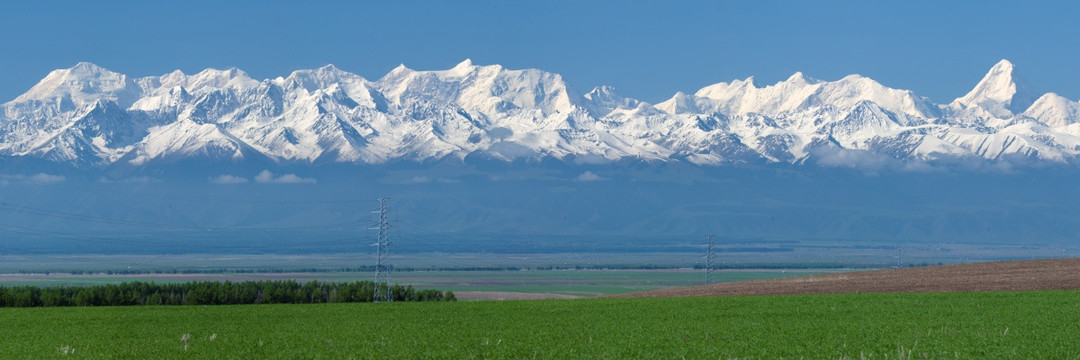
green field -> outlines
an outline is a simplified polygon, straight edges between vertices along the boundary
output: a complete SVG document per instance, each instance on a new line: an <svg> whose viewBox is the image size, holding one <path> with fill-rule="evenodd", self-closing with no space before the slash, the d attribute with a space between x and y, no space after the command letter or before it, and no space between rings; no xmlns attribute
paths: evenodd
<svg viewBox="0 0 1080 360"><path fill-rule="evenodd" d="M644 291L664 288L703 285L705 274L700 270L542 270L540 271L483 271L461 272L403 272L395 274L395 281L421 288L426 288L455 291L488 291L559 294L588 297L592 296ZM775 278L803 275L819 274L823 271L801 270L784 272L776 271L737 271L723 272L714 279L725 282Z"/></svg>
<svg viewBox="0 0 1080 360"><path fill-rule="evenodd" d="M1010 293L887 294L641 299L605 299L432 303L65 308L0 309L0 358L264 358L296 359L335 358L691 358L695 359L810 358L961 358L1015 358L1066 359L1080 356L1080 291Z"/></svg>
<svg viewBox="0 0 1080 360"><path fill-rule="evenodd" d="M651 290L663 288L699 285L703 283L705 274L702 270L550 270L528 271L420 271L398 272L393 274L393 282L422 289L434 289L456 291L489 291L556 294L584 297ZM253 281L290 279L300 281L341 282L370 281L373 274L361 272L317 272L313 273L199 274L89 275L51 274L18 274L0 275L0 286L90 286L139 281L161 283L178 283L196 280L204 281ZM725 282L819 274L824 270L764 271L738 271L723 271L714 279Z"/></svg>

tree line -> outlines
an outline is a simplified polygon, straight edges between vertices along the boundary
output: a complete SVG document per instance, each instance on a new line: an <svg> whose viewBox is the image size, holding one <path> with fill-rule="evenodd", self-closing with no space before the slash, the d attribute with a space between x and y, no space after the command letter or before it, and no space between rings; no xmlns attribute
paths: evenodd
<svg viewBox="0 0 1080 360"><path fill-rule="evenodd" d="M302 283L292 280L254 281L233 282L202 281L172 284L160 284L145 282L132 282L84 287L38 287L34 286L0 287L0 307L109 306L160 305L224 305L247 304L295 304L369 302L373 301L375 285L372 281L360 281L344 283L311 281ZM390 290L394 301L457 301L453 293L430 289L418 290L410 286L392 285Z"/></svg>

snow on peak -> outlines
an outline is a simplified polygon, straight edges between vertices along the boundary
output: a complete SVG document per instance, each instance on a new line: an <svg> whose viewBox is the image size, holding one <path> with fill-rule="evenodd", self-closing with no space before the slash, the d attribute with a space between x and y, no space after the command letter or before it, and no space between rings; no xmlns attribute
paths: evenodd
<svg viewBox="0 0 1080 360"><path fill-rule="evenodd" d="M613 96L617 93L614 87L605 85L601 86L597 86L584 96L588 98L595 97L609 97Z"/></svg>
<svg viewBox="0 0 1080 360"><path fill-rule="evenodd" d="M310 70L298 70L293 72L286 78L286 82L295 82L308 91L313 92L318 89L327 88L334 84L348 83L349 84L367 84L367 80L356 74L341 70L332 64L329 64L319 68Z"/></svg>
<svg viewBox="0 0 1080 360"><path fill-rule="evenodd" d="M395 67L389 72L381 78L374 83L379 84L386 85L389 84L397 84L402 82L417 72L409 68L403 64L399 64L399 65Z"/></svg>
<svg viewBox="0 0 1080 360"><path fill-rule="evenodd" d="M407 71L396 69L375 83L374 87L403 108L417 103L436 104L453 104L469 111L479 112L488 116L510 112L539 109L543 114L571 111L580 96L572 91L558 74L544 72L536 69L510 70L498 65L477 66L468 58L451 69L430 71Z"/></svg>
<svg viewBox="0 0 1080 360"><path fill-rule="evenodd" d="M754 76L750 76L745 79L741 81L742 85L748 87L756 87L755 83L755 79ZM739 80L736 80L732 82L733 85L740 82Z"/></svg>
<svg viewBox="0 0 1080 360"><path fill-rule="evenodd" d="M754 77L752 76L742 80L735 80L730 83L725 83L723 82L707 86L697 91L693 96L702 97L719 100L729 99L756 87L754 84Z"/></svg>
<svg viewBox="0 0 1080 360"><path fill-rule="evenodd" d="M413 71L402 63L401 63L390 71L387 75L394 74L399 74L403 73L412 72Z"/></svg>
<svg viewBox="0 0 1080 360"><path fill-rule="evenodd" d="M176 86L185 82L187 77L187 75L178 69L169 73L158 78L160 86Z"/></svg>
<svg viewBox="0 0 1080 360"><path fill-rule="evenodd" d="M973 91L950 107L937 105L911 91L890 88L859 74L832 81L816 80L799 71L783 81L758 88L753 77L705 86L693 94L677 92L672 98L654 106L619 94L611 86L600 86L581 96L557 74L535 69L507 69L499 65L477 65L467 59L447 70L414 71L401 64L375 83L331 65L258 82L239 69L207 69L190 76L178 70L161 76L132 79L86 62L53 72L13 103L1 105L0 153L100 164L205 156L238 159L251 154L284 161L379 163L387 161L462 158L479 150L507 160L518 155L615 159L628 158L713 164L760 159L801 163L814 156L816 147L828 145L917 161L969 156L995 161L1015 155L1070 162L1080 158L1080 103L1050 93L1035 99L1010 62L997 63Z"/></svg>
<svg viewBox="0 0 1080 360"><path fill-rule="evenodd" d="M1023 115L1034 119L1052 128L1056 128L1080 122L1080 102L1073 101L1054 93L1047 93L1042 96L1031 105L1023 114Z"/></svg>
<svg viewBox="0 0 1080 360"><path fill-rule="evenodd" d="M1015 71L1016 69L1015 65L1010 61L1006 59L1003 59L998 62L991 68L991 72L1002 72L1009 73Z"/></svg>
<svg viewBox="0 0 1080 360"><path fill-rule="evenodd" d="M793 74L787 79L784 82L786 83L800 85L806 85L819 83L822 81L817 79L805 76L805 74L801 71Z"/></svg>
<svg viewBox="0 0 1080 360"><path fill-rule="evenodd" d="M106 73L112 73L110 71L90 62L79 62L69 70L74 73L93 74Z"/></svg>
<svg viewBox="0 0 1080 360"><path fill-rule="evenodd" d="M602 116L607 114L614 110L618 109L627 110L636 108L642 103L638 100L625 97L620 94L611 86L599 86L583 96L591 105L590 109L597 116Z"/></svg>
<svg viewBox="0 0 1080 360"><path fill-rule="evenodd" d="M134 81L125 75L114 72L88 62L80 62L71 68L54 70L27 92L16 98L13 102L37 101L48 101L54 99L69 99L76 105L80 106L101 100L116 101L122 103L126 106L137 99L141 91Z"/></svg>
<svg viewBox="0 0 1080 360"><path fill-rule="evenodd" d="M655 107L660 110L670 114L683 114L687 113L691 114L703 112L697 105L695 97L679 91L671 99L657 104Z"/></svg>
<svg viewBox="0 0 1080 360"><path fill-rule="evenodd" d="M462 77L467 75L475 70L476 68L473 63L472 60L467 58L452 68L444 72L447 75L457 77Z"/></svg>
<svg viewBox="0 0 1080 360"><path fill-rule="evenodd" d="M1011 62L1003 59L993 66L990 70L970 92L954 101L952 105L964 108L978 107L999 118L1007 118L1023 112L1034 103L1038 96L1021 76L1015 66Z"/></svg>
<svg viewBox="0 0 1080 360"><path fill-rule="evenodd" d="M737 80L727 83L719 83L702 88L692 97L681 96L658 105L659 108L675 111L669 113L692 112L706 113L719 112L730 116L754 113L775 116L781 113L828 105L839 107L851 107L862 101L872 101L888 111L922 117L933 117L936 111L929 99L915 95L911 91L888 88L873 80L859 75L849 75L838 81L828 82L811 78L798 71L786 80L761 88L755 87L752 77L741 81Z"/></svg>
<svg viewBox="0 0 1080 360"><path fill-rule="evenodd" d="M187 88L195 92L201 92L205 90L213 90L230 88L237 89L252 88L258 86L259 82L249 77L247 73L234 67L223 70L209 68L187 78Z"/></svg>
<svg viewBox="0 0 1080 360"><path fill-rule="evenodd" d="M870 78L856 74L852 74L834 82L826 82L820 83L820 88L808 101L819 104L828 104L840 107L852 106L863 101L870 101L891 112L926 118L934 117L937 112L932 102L927 98L916 95L912 91L895 89L887 87Z"/></svg>

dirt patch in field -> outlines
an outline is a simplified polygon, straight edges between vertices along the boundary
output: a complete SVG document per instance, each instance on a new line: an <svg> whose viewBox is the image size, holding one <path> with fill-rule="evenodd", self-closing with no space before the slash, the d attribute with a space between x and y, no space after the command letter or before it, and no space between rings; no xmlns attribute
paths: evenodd
<svg viewBox="0 0 1080 360"><path fill-rule="evenodd" d="M613 297L673 297L696 296L752 295L808 294L847 293L944 292L1071 290L1080 289L1080 258L995 262L843 273L714 284L690 287L664 289L637 293L613 295Z"/></svg>
<svg viewBox="0 0 1080 360"><path fill-rule="evenodd" d="M561 294L539 293L502 292L478 291L463 291L453 293L457 299L464 300L527 300L550 299L570 299L579 298L577 296Z"/></svg>

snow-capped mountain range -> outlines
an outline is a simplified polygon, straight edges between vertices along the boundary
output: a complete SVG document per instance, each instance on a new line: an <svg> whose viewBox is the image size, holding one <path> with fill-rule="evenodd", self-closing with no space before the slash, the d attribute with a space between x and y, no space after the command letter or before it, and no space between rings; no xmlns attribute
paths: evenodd
<svg viewBox="0 0 1080 360"><path fill-rule="evenodd" d="M988 162L1076 164L1080 157L1080 103L1052 93L1037 94L1008 60L999 61L970 92L948 104L937 104L909 90L891 89L869 78L853 74L836 81L821 81L798 73L776 84L760 86L752 78L710 85L692 94L679 93L655 105L621 95L609 87L598 87L582 95L570 87L560 75L535 69L511 70L498 65L478 66L467 60L446 71L418 71L399 66L375 82L329 65L260 81L237 69L207 70L190 75L177 71L161 76L134 78L87 63L51 72L28 92L0 106L0 157L40 159L78 167L139 166L183 160L243 161L255 158L281 164L378 164L392 162L466 161L470 156L506 160L553 158L574 163L600 163L629 160L720 165L755 163L823 164L858 167L863 156L917 163L980 159Z"/></svg>

